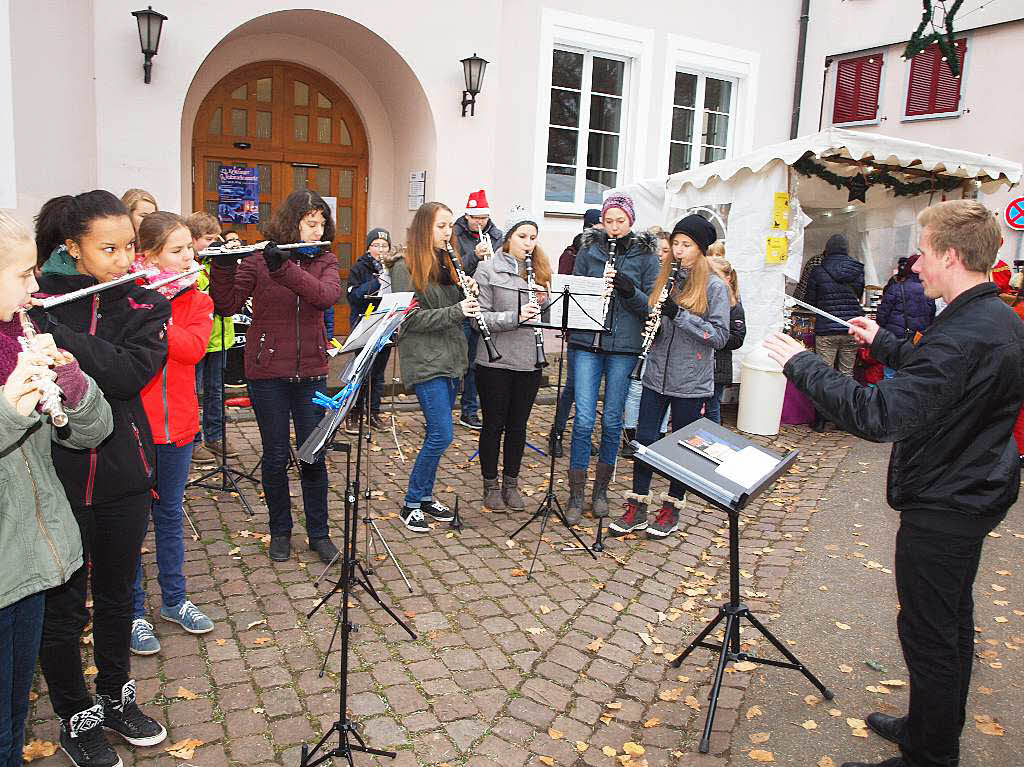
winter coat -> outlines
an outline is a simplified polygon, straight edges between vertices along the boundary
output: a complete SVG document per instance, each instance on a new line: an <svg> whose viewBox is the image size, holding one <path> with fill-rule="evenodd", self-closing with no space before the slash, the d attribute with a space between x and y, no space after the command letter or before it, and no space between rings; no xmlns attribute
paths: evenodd
<svg viewBox="0 0 1024 767"><path fill-rule="evenodd" d="M400 326L398 344L402 383L409 390L417 384L439 377L462 378L468 367L468 345L463 328L464 316L459 305L463 298L461 288L451 282L446 269L441 272L442 282L429 282L424 292L416 291L404 258L399 258L390 269L394 293L414 292L418 308L409 314ZM437 253L438 258L447 261L447 254Z"/></svg>
<svg viewBox="0 0 1024 767"><path fill-rule="evenodd" d="M242 259L240 265L220 266L215 263L212 272L211 293L217 313L227 315L238 313L248 297L252 295L252 323L247 331L244 356L246 378L254 380L316 378L326 376L328 371L327 340L323 312L337 303L341 294L340 276L337 258L332 252L326 251L307 257L301 256L286 258L275 272L270 272L261 254Z"/></svg>
<svg viewBox="0 0 1024 767"><path fill-rule="evenodd" d="M73 353L83 372L92 377L112 408L113 432L98 446L86 451L55 445L52 460L72 507L89 506L151 491L155 485L153 440L140 393L164 365L167 358L167 324L171 316L171 305L162 295L129 282L55 307L45 312L31 312L40 331L52 333L57 346ZM76 273L57 253L48 260L38 281L41 295L58 295L97 284L94 278Z"/></svg>
<svg viewBox="0 0 1024 767"><path fill-rule="evenodd" d="M56 473L51 452L54 444L77 450L88 450L97 446L110 434L113 425L110 407L93 379L87 379L88 387L84 397L75 409L66 409L68 424L66 436L62 439L47 418L34 411L28 416L21 415L0 395L0 610L25 597L64 583L83 563L81 538L64 489Z"/></svg>
<svg viewBox="0 0 1024 767"><path fill-rule="evenodd" d="M481 242L480 237L475 228L470 229L465 214L456 220L453 228L456 237L459 254L465 273L469 276L473 276L480 260L475 253L476 246ZM503 233L490 218L483 232L490 237L493 252L498 253L503 240Z"/></svg>
<svg viewBox="0 0 1024 767"><path fill-rule="evenodd" d="M350 325L353 329L372 302L365 296L378 293L382 286L379 277L384 267L368 253L364 253L350 269L347 283L346 296L350 309Z"/></svg>
<svg viewBox="0 0 1024 767"><path fill-rule="evenodd" d="M663 316L659 330L648 354L642 381L644 386L666 396L682 398L699 398L712 396L714 392L715 351L724 348L730 338L730 313L728 287L714 274L709 277L707 292L709 308L705 315L697 315L681 307L673 319Z"/></svg>
<svg viewBox="0 0 1024 767"><path fill-rule="evenodd" d="M925 295L923 286L917 274L912 274L903 280L890 282L885 288L876 313L876 320L880 326L886 329L898 338L903 338L916 332L922 331L934 321L936 313L935 301Z"/></svg>
<svg viewBox="0 0 1024 767"><path fill-rule="evenodd" d="M536 371L536 340L534 329L529 327L518 327L520 305L529 299L518 291L527 289L527 281L520 273L520 262L510 255L499 250L493 258L480 264L475 276L480 291L479 300L484 320L490 331L494 343L502 359L490 362L483 342L477 345L476 364L489 367L520 371Z"/></svg>
<svg viewBox="0 0 1024 767"><path fill-rule="evenodd" d="M735 305L730 307L729 324L729 339L723 348L715 352L715 367L714 380L715 384L732 384L734 375L732 359L732 351L740 348L744 343L746 334L745 313L741 302L737 301Z"/></svg>
<svg viewBox="0 0 1024 767"><path fill-rule="evenodd" d="M832 254L825 256L821 264L813 269L809 275L805 301L845 321L864 314L861 301L864 290L864 268L862 264L845 254ZM815 324L815 335L826 335L847 334L847 328L832 321L816 315Z"/></svg>
<svg viewBox="0 0 1024 767"><path fill-rule="evenodd" d="M582 240L582 232L575 236L570 245L565 248L558 261L558 272L561 274L572 274L576 255L581 246Z"/></svg>
<svg viewBox="0 0 1024 767"><path fill-rule="evenodd" d="M1024 323L999 299L996 285L986 282L962 292L924 332L916 345L880 328L870 348L871 357L896 370L895 377L866 388L834 371L813 353L799 353L786 364L784 373L811 398L823 417L868 440L894 442L888 473L887 498L891 507L901 512L903 520L920 527L958 535L982 536L997 525L1018 497L1020 467L1012 433L1024 395Z"/></svg>
<svg viewBox="0 0 1024 767"><path fill-rule="evenodd" d="M657 240L652 234L631 232L618 240L616 260L618 265L618 272L631 279L636 289L631 297L623 298L616 289L612 291L606 324L612 330L600 334L599 351L610 353L640 354L645 321L648 315L648 297L655 283L660 266L657 254ZM602 277L608 257L609 237L603 230L587 229L581 235L581 249L576 256L573 274L579 276ZM589 350L593 348L595 332L570 332L570 344Z"/></svg>
<svg viewBox="0 0 1024 767"><path fill-rule="evenodd" d="M180 445L192 440L199 431L199 415L195 371L196 366L204 357L213 322L213 303L209 296L190 285L171 299L172 318L167 327L168 358L166 364L142 390L142 399L155 444L171 444Z"/></svg>
<svg viewBox="0 0 1024 767"><path fill-rule="evenodd" d="M207 352L216 352L231 349L236 341L233 318L229 316L225 318L214 314L209 340L207 347ZM209 295L210 275L211 264L208 262L203 265L203 270L199 273L196 285L199 290Z"/></svg>

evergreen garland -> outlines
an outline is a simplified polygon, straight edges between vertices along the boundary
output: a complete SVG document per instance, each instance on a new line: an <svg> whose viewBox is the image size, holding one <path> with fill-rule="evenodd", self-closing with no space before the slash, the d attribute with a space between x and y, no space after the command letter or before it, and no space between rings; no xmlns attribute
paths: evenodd
<svg viewBox="0 0 1024 767"><path fill-rule="evenodd" d="M919 182L906 182L899 179L887 170L877 169L867 173L862 173L851 176L843 176L830 171L813 159L813 155L808 153L792 164L792 168L803 176L819 178L838 189L845 189L856 194L860 183L852 181L859 178L864 180L868 187L881 184L888 188L896 197L911 196L938 191L946 192L960 187L965 179L951 176L935 175L930 179Z"/></svg>
<svg viewBox="0 0 1024 767"><path fill-rule="evenodd" d="M963 0L953 0L951 7L947 9L945 0L938 0L943 14L942 25L935 25L934 18L933 0L922 0L923 8L921 21L908 42L903 54L904 58L909 59L921 52L933 43L937 43L954 78L960 77L960 63L954 43L954 34L953 23L955 15L963 4Z"/></svg>

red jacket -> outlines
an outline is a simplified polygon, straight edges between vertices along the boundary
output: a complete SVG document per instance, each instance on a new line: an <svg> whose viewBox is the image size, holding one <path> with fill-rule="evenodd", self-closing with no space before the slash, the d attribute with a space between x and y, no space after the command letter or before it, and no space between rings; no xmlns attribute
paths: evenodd
<svg viewBox="0 0 1024 767"><path fill-rule="evenodd" d="M246 334L245 355L245 374L248 379L306 378L327 376L328 370L327 339L323 316L325 310L334 306L342 295L338 259L329 251L310 257L287 258L273 274L269 271L261 253L244 258L239 265L220 266L215 263L212 269L210 290L218 315L229 316L238 312L248 297L252 295L252 323Z"/></svg>
<svg viewBox="0 0 1024 767"><path fill-rule="evenodd" d="M213 301L193 286L177 294L171 301L172 317L167 326L168 355L166 364L142 390L141 396L155 444L182 444L193 439L199 429L199 414L195 383L195 366L205 355L212 326Z"/></svg>

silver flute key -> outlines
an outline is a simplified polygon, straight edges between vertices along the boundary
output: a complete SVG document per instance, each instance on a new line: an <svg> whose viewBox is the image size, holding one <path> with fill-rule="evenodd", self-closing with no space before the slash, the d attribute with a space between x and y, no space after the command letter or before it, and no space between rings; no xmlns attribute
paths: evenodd
<svg viewBox="0 0 1024 767"><path fill-rule="evenodd" d="M36 381L40 396L40 405L42 413L49 416L54 426L60 428L67 425L68 419L62 404L62 391L55 381L49 380ZM23 336L18 339L24 351L32 351L32 343L37 334L34 325L25 310L19 310L18 314L23 330Z"/></svg>

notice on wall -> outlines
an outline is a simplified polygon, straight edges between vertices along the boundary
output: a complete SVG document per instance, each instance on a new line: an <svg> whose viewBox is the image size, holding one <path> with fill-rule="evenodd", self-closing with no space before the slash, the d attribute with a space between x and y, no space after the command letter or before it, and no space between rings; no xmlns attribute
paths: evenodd
<svg viewBox="0 0 1024 767"><path fill-rule="evenodd" d="M784 236L780 237L770 237L766 237L766 254L765 263L768 265L774 265L783 264L787 261L789 253L789 245L788 238Z"/></svg>
<svg viewBox="0 0 1024 767"><path fill-rule="evenodd" d="M247 168L231 166L220 166L218 173L218 217L220 222L247 225L259 223L259 168Z"/></svg>
<svg viewBox="0 0 1024 767"><path fill-rule="evenodd" d="M414 211L425 202L426 170L410 171L408 182L408 210Z"/></svg>
<svg viewBox="0 0 1024 767"><path fill-rule="evenodd" d="M774 193L772 220L772 229L785 230L789 227L790 195L784 192Z"/></svg>

